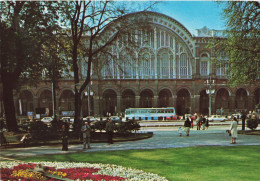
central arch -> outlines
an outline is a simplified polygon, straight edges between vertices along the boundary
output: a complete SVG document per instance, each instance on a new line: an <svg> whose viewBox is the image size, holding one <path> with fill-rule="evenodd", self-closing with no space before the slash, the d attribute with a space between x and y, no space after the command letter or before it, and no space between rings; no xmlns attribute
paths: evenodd
<svg viewBox="0 0 260 181"><path fill-rule="evenodd" d="M148 89L146 89L142 91L140 95L140 107L145 108L149 108L153 107L153 98L154 96L152 91Z"/></svg>
<svg viewBox="0 0 260 181"><path fill-rule="evenodd" d="M180 89L177 93L177 109L176 111L178 115L182 115L190 113L191 102L190 99L190 94L187 89Z"/></svg>

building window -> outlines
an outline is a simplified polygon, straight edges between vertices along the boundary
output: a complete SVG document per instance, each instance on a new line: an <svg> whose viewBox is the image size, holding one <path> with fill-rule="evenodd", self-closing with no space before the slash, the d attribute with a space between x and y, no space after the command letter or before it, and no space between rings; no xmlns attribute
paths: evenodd
<svg viewBox="0 0 260 181"><path fill-rule="evenodd" d="M209 57L207 53L202 53L200 57L201 57L200 66L200 75L205 76L209 75L210 73L210 66Z"/></svg>
<svg viewBox="0 0 260 181"><path fill-rule="evenodd" d="M143 78L150 78L154 77L154 55L151 51L147 50L146 51L142 51L144 52L140 54L140 58L139 61L140 59L139 68L139 75Z"/></svg>
<svg viewBox="0 0 260 181"><path fill-rule="evenodd" d="M200 64L200 74L203 75L209 75L209 71L207 70L209 70L208 61L201 61Z"/></svg>
<svg viewBox="0 0 260 181"><path fill-rule="evenodd" d="M224 63L216 65L217 66L216 71L216 75L219 76L226 76L227 74L228 64L227 63Z"/></svg>
<svg viewBox="0 0 260 181"><path fill-rule="evenodd" d="M170 50L166 49L162 49L158 54L157 65L157 69L158 77L161 78L170 78L173 74L173 54Z"/></svg>
<svg viewBox="0 0 260 181"><path fill-rule="evenodd" d="M183 54L180 55L180 68L179 66L180 70L180 76L182 77L186 77L188 74L188 66L187 59L187 55L183 53Z"/></svg>

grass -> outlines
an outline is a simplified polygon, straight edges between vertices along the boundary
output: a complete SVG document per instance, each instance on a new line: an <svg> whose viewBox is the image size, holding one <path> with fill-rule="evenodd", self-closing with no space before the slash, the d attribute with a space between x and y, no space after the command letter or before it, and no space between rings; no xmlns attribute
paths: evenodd
<svg viewBox="0 0 260 181"><path fill-rule="evenodd" d="M241 180L246 181L260 181L260 176L259 172L260 164L260 146L237 146L227 147L221 146L217 147L199 147L177 148L158 149L146 150L135 150L100 152L91 152L77 153L62 155L49 155L23 159L26 161L58 161L81 162L97 163L114 164L143 170L147 172L151 172L166 177L169 181L187 180L191 181L200 180L212 181L219 180L237 181Z"/></svg>

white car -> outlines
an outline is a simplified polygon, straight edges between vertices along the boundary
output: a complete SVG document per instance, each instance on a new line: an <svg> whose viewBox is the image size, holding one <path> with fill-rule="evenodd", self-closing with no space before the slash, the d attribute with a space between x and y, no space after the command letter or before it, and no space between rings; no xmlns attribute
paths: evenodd
<svg viewBox="0 0 260 181"><path fill-rule="evenodd" d="M45 117L41 119L41 121L47 124L50 124L53 119L52 117Z"/></svg>
<svg viewBox="0 0 260 181"><path fill-rule="evenodd" d="M223 122L228 120L225 116L219 115L212 115L207 119L210 121L219 121Z"/></svg>
<svg viewBox="0 0 260 181"><path fill-rule="evenodd" d="M67 122L72 124L73 122L74 124L74 118L68 117L62 117L61 120L63 122Z"/></svg>
<svg viewBox="0 0 260 181"><path fill-rule="evenodd" d="M96 118L92 116L88 116L85 118L83 118L83 121L88 121L92 122L97 121L97 118Z"/></svg>
<svg viewBox="0 0 260 181"><path fill-rule="evenodd" d="M121 117L115 116L111 116L110 119L114 122L121 122L123 121L119 118Z"/></svg>

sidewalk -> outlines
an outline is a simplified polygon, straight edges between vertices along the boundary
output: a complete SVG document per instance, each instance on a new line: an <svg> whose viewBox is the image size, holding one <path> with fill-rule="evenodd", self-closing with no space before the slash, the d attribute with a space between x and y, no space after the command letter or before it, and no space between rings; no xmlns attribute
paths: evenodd
<svg viewBox="0 0 260 181"><path fill-rule="evenodd" d="M254 135L238 135L237 144L230 144L230 136L225 132L230 126L210 126L208 130L203 130L197 131L195 128L191 129L190 136L179 136L177 131L177 127L159 127L147 128L145 127L140 130L142 132L153 132L154 136L148 139L136 141L118 142L112 145L109 145L105 143L91 143L91 149L86 150L82 151L82 145L69 145L69 152L61 151L61 145L45 146L32 147L24 148L11 148L1 149L1 156L0 161L5 159L2 157L14 159L21 157L31 157L40 155L57 154L63 154L79 152L83 152L108 151L123 150L138 149L149 149L172 148L186 147L201 146L226 146L249 145L260 145L260 136Z"/></svg>

